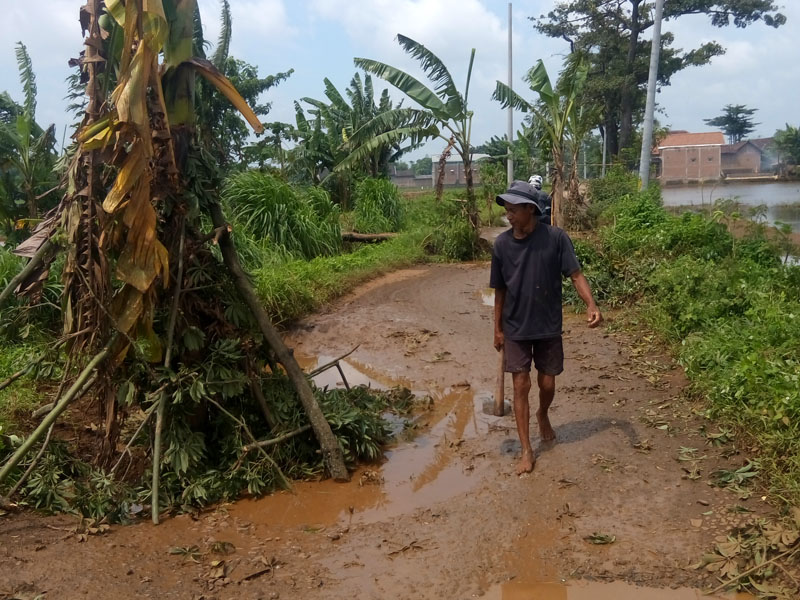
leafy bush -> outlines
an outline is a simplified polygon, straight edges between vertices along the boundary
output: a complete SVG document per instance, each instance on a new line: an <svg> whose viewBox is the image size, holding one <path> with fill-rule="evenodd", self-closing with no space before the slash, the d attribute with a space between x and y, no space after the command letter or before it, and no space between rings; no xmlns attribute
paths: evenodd
<svg viewBox="0 0 800 600"><path fill-rule="evenodd" d="M298 189L269 174L253 170L232 176L226 183L223 192L223 198L228 207L228 212L234 220L253 234L256 240L263 239L276 251L307 258L337 253L341 247L341 234L338 221L339 210L330 200L326 192L320 188Z"/></svg>
<svg viewBox="0 0 800 600"><path fill-rule="evenodd" d="M355 198L354 223L357 231L365 233L396 232L400 227L402 219L400 196L396 186L386 179L366 178L356 186Z"/></svg>

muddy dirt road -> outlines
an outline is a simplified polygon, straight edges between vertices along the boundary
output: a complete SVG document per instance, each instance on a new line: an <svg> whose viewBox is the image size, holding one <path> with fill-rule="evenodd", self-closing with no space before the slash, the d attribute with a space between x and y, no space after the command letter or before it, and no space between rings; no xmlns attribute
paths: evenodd
<svg viewBox="0 0 800 600"><path fill-rule="evenodd" d="M750 517L732 509L742 502L734 494L706 485L706 474L722 466L740 465L742 457L725 458L699 434L701 426L714 427L696 416L696 407L680 398L683 375L643 337L631 338L606 327L590 331L579 314L565 318L566 371L558 380L552 418L558 442L541 444L535 426L532 431L538 459L534 473L518 477L513 474L519 451L512 415L497 418L484 411L494 385L496 354L491 345L491 300L487 293L488 264L426 266L397 272L367 284L322 313L304 320L288 337L298 356L309 368L360 345L343 366L348 381L386 387L404 385L431 400L388 452L385 464L363 466L348 484L309 482L297 484L293 491L169 519L156 529L147 522L79 540L67 530L75 523L64 517L49 519L27 514L0 521L0 598L164 598L457 599L684 600L701 598L702 575L686 567L699 559L717 536ZM317 383L340 386L338 372L330 370ZM744 502L751 511L767 510L756 496Z"/></svg>

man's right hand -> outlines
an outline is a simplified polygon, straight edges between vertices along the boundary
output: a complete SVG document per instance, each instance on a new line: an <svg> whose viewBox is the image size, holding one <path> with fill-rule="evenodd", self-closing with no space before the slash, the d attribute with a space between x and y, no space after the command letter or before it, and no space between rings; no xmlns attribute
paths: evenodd
<svg viewBox="0 0 800 600"><path fill-rule="evenodd" d="M504 335L502 331L495 331L494 336L494 346L497 351L499 351L503 348L504 344Z"/></svg>

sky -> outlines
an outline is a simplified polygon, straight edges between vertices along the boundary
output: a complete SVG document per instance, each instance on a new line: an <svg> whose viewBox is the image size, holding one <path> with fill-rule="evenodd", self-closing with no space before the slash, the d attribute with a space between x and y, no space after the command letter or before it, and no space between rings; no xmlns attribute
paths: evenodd
<svg viewBox="0 0 800 600"><path fill-rule="evenodd" d="M232 55L258 67L261 76L294 68L294 75L262 96L262 101L272 101L273 110L265 119L294 122L293 101L305 97L324 99L323 79L327 76L342 93L356 71L352 57L372 58L404 69L420 78L424 77L414 60L405 54L394 39L399 32L426 45L447 64L460 89L464 84L471 47L477 49L469 98L474 112L472 142L476 145L507 131L507 115L491 97L497 79L507 82L508 2L496 0L230 0L233 18ZM671 85L662 89L657 97L659 122L674 129L709 131L702 119L716 117L726 104L741 104L757 109L755 137L767 137L786 124L799 125L800 67L798 40L800 33L800 0L776 0L788 22L777 30L758 22L746 29L712 27L707 17L696 15L665 22L663 30L675 33L675 47L687 49L714 39L728 51L705 66L688 68L673 76ZM43 125L56 123L59 140L72 134L65 101L68 58L79 55L82 41L77 16L82 0L0 0L5 18L0 21L0 91L7 91L19 102L23 97L14 54L16 41L25 42L32 59L38 87L37 121ZM534 96L523 82L524 73L541 57L554 78L569 48L565 41L550 39L536 32L529 18L551 10L556 0L520 0L512 3L513 87L532 101ZM207 40L215 43L219 30L219 0L199 0ZM429 144L410 158L440 151L439 144ZM375 79L376 93L390 85ZM515 130L519 127L520 113L514 115ZM399 100L403 95L395 90L392 97Z"/></svg>

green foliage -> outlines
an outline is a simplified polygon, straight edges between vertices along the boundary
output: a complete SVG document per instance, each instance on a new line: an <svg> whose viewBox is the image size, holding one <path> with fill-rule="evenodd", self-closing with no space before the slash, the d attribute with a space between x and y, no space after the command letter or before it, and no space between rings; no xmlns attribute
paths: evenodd
<svg viewBox="0 0 800 600"><path fill-rule="evenodd" d="M312 258L316 256L336 254L341 246L341 236L338 220L338 209L332 204L323 190L312 188L307 191L299 190L271 175L255 171L250 171L230 177L223 191L223 197L234 220L241 224L258 239L263 239L274 249L291 255Z"/></svg>
<svg viewBox="0 0 800 600"><path fill-rule="evenodd" d="M424 260L425 254L421 243L423 236L419 233L401 235L394 239L376 245L363 245L352 252L336 256L316 258L310 261L298 260L285 263L268 264L254 271L256 289L270 315L276 323L293 320L318 308L338 296L350 290L359 283L380 274Z"/></svg>
<svg viewBox="0 0 800 600"><path fill-rule="evenodd" d="M589 180L589 193L591 202L587 211L587 216L595 222L599 216L615 202L623 198L637 193L639 186L639 180L636 174L624 168L622 164L616 164L608 171L605 177Z"/></svg>
<svg viewBox="0 0 800 600"><path fill-rule="evenodd" d="M450 260L460 261L473 260L481 256L482 248L469 221L466 217L464 204L456 196L458 192L451 191L441 201L437 210L435 227L427 239L426 248L429 253L440 255Z"/></svg>
<svg viewBox="0 0 800 600"><path fill-rule="evenodd" d="M354 224L357 231L365 233L396 232L400 227L402 216L400 198L397 187L387 179L368 178L361 181L356 187L355 200L355 219Z"/></svg>
<svg viewBox="0 0 800 600"><path fill-rule="evenodd" d="M633 144L633 137L645 98L651 45L648 31L653 25L652 2L592 2L585 0L565 0L557 3L548 13L532 18L536 30L552 38L570 41L570 52L584 51L589 53L592 74L587 83L587 95L604 107L603 121L609 143L608 152L612 157ZM729 0L725 2L709 2L705 0L682 0L678 2L665 2L664 18L670 21L685 15L707 15L712 26L721 27L733 24L738 27L745 27L760 21L771 27L780 27L787 20L772 0ZM674 34L663 32L657 81L660 86L669 85L672 76L685 68L704 65L725 52L724 48L714 41L706 42L685 52L674 46Z"/></svg>
<svg viewBox="0 0 800 600"><path fill-rule="evenodd" d="M800 267L781 264L777 250L755 226L749 236L736 240L722 223L699 214L670 215L661 207L658 188L635 193L627 179L614 174L605 183L593 185L600 202L608 205L600 220L606 224L593 244L577 241L576 250L596 293L605 304L631 303L637 315L673 347L695 389L708 399L708 414L738 424L755 437L762 448L761 463L775 492L792 502L800 501L800 461L790 457L800 456L800 281ZM730 207L722 204L716 209L723 215L730 214Z"/></svg>
<svg viewBox="0 0 800 600"><path fill-rule="evenodd" d="M728 104L723 109L723 114L710 119L704 119L704 122L709 126L721 128L728 138L728 144L734 144L743 140L753 131L758 123L754 123L752 118L757 109L748 108L744 105L732 105Z"/></svg>
<svg viewBox="0 0 800 600"><path fill-rule="evenodd" d="M779 154L780 160L785 163L795 165L800 165L800 127L793 127L787 123L785 129L776 131L774 138L774 142L775 148Z"/></svg>

